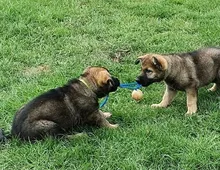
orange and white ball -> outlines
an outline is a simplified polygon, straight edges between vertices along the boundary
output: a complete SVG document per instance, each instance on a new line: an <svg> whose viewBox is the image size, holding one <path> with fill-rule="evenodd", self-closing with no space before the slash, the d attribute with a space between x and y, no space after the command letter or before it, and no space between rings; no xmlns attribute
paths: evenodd
<svg viewBox="0 0 220 170"><path fill-rule="evenodd" d="M141 90L137 89L138 90L133 90L131 96L132 94L132 98L137 101L141 100L143 97L143 92Z"/></svg>

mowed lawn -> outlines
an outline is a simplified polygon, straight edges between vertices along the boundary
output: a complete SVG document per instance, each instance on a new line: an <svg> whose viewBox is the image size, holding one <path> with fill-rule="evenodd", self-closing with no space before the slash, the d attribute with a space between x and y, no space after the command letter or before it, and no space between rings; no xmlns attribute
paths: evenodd
<svg viewBox="0 0 220 170"><path fill-rule="evenodd" d="M47 90L63 85L71 78L78 77L87 66L93 65L106 67L124 83L133 82L140 71L140 65L135 65L134 62L138 56L147 53L168 53L189 51L208 46L220 46L220 5L219 0L91 0L0 0L0 127L9 133L15 112L23 105L34 97ZM198 114L191 117L185 117L186 109L186 97L184 92L179 93L170 107L163 109L151 109L151 104L160 102L165 88L164 83L158 83L142 89L145 97L139 103L131 99L131 90L119 88L117 92L111 94L108 102L101 110L113 113L113 117L108 120L121 126L117 129L95 128L87 127L78 131L86 131L89 135L70 140L60 140L46 139L35 143L23 142L16 139L9 140L5 143L0 144L0 169L66 169L86 170L90 169L99 170L172 169L201 170L205 169L220 170L220 92L211 93L206 90L212 85L199 89Z"/></svg>

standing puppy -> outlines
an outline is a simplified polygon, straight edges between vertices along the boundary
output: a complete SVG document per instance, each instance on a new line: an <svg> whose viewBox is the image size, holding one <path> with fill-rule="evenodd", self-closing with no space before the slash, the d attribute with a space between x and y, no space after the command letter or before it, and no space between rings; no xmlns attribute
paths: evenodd
<svg viewBox="0 0 220 170"><path fill-rule="evenodd" d="M103 97L107 95L111 92L116 91L119 84L119 80L111 76L108 70L102 67L88 67L83 73L79 79L73 79L67 84L61 87L54 89L48 91L35 98L28 103L17 112L14 118L11 134L25 140L32 140L41 139L46 136L58 136L63 135L69 132L74 129L74 127L85 125L94 125L102 127L115 128L119 125L115 124L111 124L105 119L112 115L109 113L104 113L99 110L98 98Z"/></svg>
<svg viewBox="0 0 220 170"><path fill-rule="evenodd" d="M198 88L209 84L210 83L214 83L213 87L208 90L212 91L216 91L220 86L220 48L204 48L199 50L187 53L175 54L162 55L156 54L148 54L141 56L137 59L136 64L141 62L142 71L141 75L137 77L137 82L143 86L147 86L155 82L165 81L166 85L166 90L162 100L159 104L153 104L152 107L166 107L170 104L177 93L177 90L186 91L187 99L187 106L188 110L186 114L191 115L197 111L197 98Z"/></svg>

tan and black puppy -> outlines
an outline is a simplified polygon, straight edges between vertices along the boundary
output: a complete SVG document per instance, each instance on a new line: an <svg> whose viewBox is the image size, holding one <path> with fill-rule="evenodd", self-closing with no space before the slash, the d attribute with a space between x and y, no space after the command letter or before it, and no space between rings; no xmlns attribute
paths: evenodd
<svg viewBox="0 0 220 170"><path fill-rule="evenodd" d="M66 134L74 129L74 127L85 125L91 125L103 127L115 128L119 125L115 124L111 124L105 119L112 115L109 113L104 113L99 110L99 106L98 99L107 95L111 92L116 91L119 84L119 80L111 76L108 70L102 67L88 67L82 74L79 79L73 79L63 86L48 91L35 98L28 103L17 112L14 118L12 128L12 135L20 138L26 140L34 140L41 139L46 136L61 136Z"/></svg>
<svg viewBox="0 0 220 170"><path fill-rule="evenodd" d="M166 90L162 100L159 104L153 104L152 107L166 107L170 104L177 93L178 90L182 91L186 91L187 99L187 104L188 110L186 114L191 115L197 111L197 98L198 88L209 84L210 83L214 83L213 87L208 90L215 91L220 85L220 48L205 48L195 51L186 53L161 55L159 54L147 54L143 56L140 56L136 62L136 64L141 62L142 71L141 75L137 77L137 82L144 86L147 86L155 82L165 81L166 85Z"/></svg>

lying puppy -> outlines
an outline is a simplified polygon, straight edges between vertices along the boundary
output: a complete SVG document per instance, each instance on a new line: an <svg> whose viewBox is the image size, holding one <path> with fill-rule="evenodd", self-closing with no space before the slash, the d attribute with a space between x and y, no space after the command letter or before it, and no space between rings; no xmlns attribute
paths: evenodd
<svg viewBox="0 0 220 170"><path fill-rule="evenodd" d="M186 114L191 115L197 111L197 93L199 88L213 82L214 83L213 87L208 90L212 91L216 91L218 87L220 87L220 48L204 48L199 50L187 53L162 55L156 54L147 54L138 58L135 64L141 62L142 67L142 71L141 75L137 78L137 82L143 86L147 86L155 82L165 81L166 85L166 90L162 100L159 104L153 104L152 107L166 107L170 104L177 93L177 90L186 91L187 97L187 104L188 110Z"/></svg>
<svg viewBox="0 0 220 170"><path fill-rule="evenodd" d="M101 98L107 95L111 92L116 91L120 83L118 79L111 76L107 69L100 67L88 67L83 73L79 79L73 79L67 84L62 87L50 90L35 98L19 110L16 114L13 121L11 133L12 133L12 136L16 136L22 139L27 140L34 140L41 139L46 136L58 136L66 134L78 126L86 125L93 125L102 127L115 128L119 125L115 124L111 124L105 119L112 115L109 113L104 113L99 110L98 98Z"/></svg>

